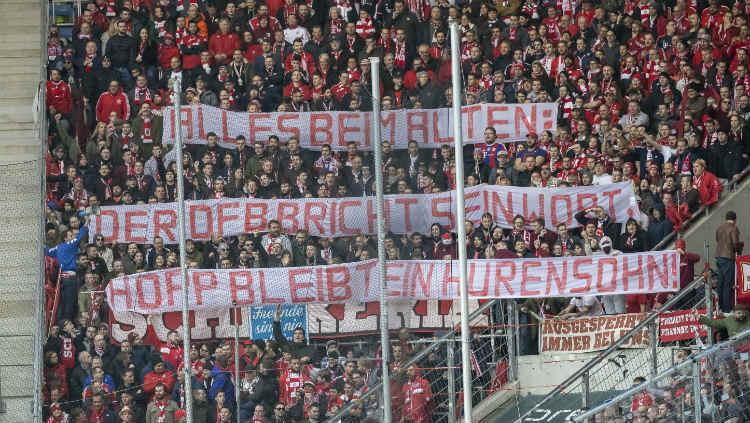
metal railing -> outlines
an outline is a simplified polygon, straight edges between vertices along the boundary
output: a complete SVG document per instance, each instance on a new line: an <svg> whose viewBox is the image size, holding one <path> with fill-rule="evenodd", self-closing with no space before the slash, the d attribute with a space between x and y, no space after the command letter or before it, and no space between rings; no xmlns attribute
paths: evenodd
<svg viewBox="0 0 750 423"><path fill-rule="evenodd" d="M498 365L507 366L507 372L504 376L507 382L512 381L517 373L515 367L515 334L511 331L497 330L514 324L514 313L510 313L500 300L492 300L482 304L468 316L472 327L473 351L474 355L473 360L479 368L473 371L473 397L477 402L492 393L490 388L493 383L497 384L495 377ZM456 349L460 348L456 342L459 337L459 329L454 329L448 333L434 339L429 346L418 351L401 365L400 369L405 369L413 364L420 368L424 377L430 382L435 402L433 423L453 423L462 408L456 406L457 390L460 385L460 366L456 365ZM340 421L348 415L356 403L364 403L375 415L380 415L382 380L371 387L356 401L352 401L326 420L331 423ZM477 320L484 320L477 325Z"/></svg>
<svg viewBox="0 0 750 423"><path fill-rule="evenodd" d="M737 367L748 365L747 349L750 333L749 329L691 356L650 379L628 389L608 400L574 417L575 422L593 421L592 417L601 415L603 419L595 418L596 422L620 417L625 409L639 418L652 411L647 408L655 406L659 418L676 418L678 422L687 417L688 421L701 422L704 417L709 421L728 421L733 417L737 417L739 421L747 421L743 418L747 411L744 405L750 384L750 373ZM711 392L711 388L716 380L723 380L723 395L719 405Z"/></svg>
<svg viewBox="0 0 750 423"><path fill-rule="evenodd" d="M713 295L709 284L704 284L705 280L704 276L700 276L662 305L659 309L652 311L632 329L598 354L556 387L533 407L518 418L515 422L519 423L557 396L564 393L580 392L584 408L589 406L586 401L592 391L605 391L615 389L622 389L629 385L628 381L637 376L652 377L656 375L659 369L671 366L671 357L659 353L656 347L657 343L656 319L665 312L673 310L678 305L689 308L702 308L704 304L704 297L713 300ZM649 348L637 350L628 356L618 354L620 347L632 338L642 336L644 329L649 329ZM704 295L696 295L702 288Z"/></svg>

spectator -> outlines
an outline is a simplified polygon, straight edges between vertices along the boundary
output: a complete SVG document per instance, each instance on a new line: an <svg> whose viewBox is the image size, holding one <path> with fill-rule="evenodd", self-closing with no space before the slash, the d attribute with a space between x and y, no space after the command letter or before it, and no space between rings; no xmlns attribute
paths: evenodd
<svg viewBox="0 0 750 423"><path fill-rule="evenodd" d="M735 276L735 257L737 253L741 251L744 245L740 240L740 232L736 225L737 215L733 210L726 213L724 223L717 228L716 233L716 260L718 275L718 283L719 307L721 311L728 312L732 309L734 302Z"/></svg>
<svg viewBox="0 0 750 423"><path fill-rule="evenodd" d="M693 185L698 191L701 205L706 206L710 206L718 202L720 196L723 189L723 187L714 174L706 170L706 162L702 159L697 159L693 165Z"/></svg>
<svg viewBox="0 0 750 423"><path fill-rule="evenodd" d="M107 244L102 236L80 254L80 240L86 236L86 215L99 213L103 207L175 201L178 178L186 180L188 199L254 198L277 199L372 195L372 157L353 141L341 152L337 144L309 152L310 140L280 132L264 140L245 132L229 142L216 134L200 134L207 144L189 144L181 159L161 131L171 98L170 78L182 78L183 105L210 107L246 113L252 121L257 113L355 111L369 108L369 56L381 56L382 110L448 107L453 95L461 95L464 104L557 102L557 125L519 142L498 137L494 124L484 130L484 143L466 147L464 157L453 157L452 150L409 142L406 150L389 143L383 145L386 192L398 195L444 191L460 183L552 187L577 186L585 196L590 185L634 182L646 217L635 215L632 223L617 220L608 209L596 206L576 216L576 228L562 222L553 229L525 214L510 228L497 228L498 218L484 215L479 226L469 221L466 241L437 226L428 234L392 234L385 249L389 259L455 259L458 242L471 242L473 258L562 257L605 252L605 237L624 251L644 251L674 230L684 230L687 219L701 207L719 201L723 180L732 180L747 163L750 147L746 88L747 34L739 29L745 12L739 4L721 8L712 1L685 6L682 1L650 6L627 0L619 10L607 2L509 2L473 10L399 0L388 4L337 2L332 9L290 1L252 2L179 2L90 2L75 23L70 41L54 26L50 28L48 99L51 126L46 160L49 248L62 266L61 298L57 319L69 319L47 345L62 363L74 356L68 379L68 400L84 402L64 406L72 417L90 412L96 394L130 404L109 410L138 422L151 394L139 390L160 380L150 365L159 355L167 374L180 368L183 353L176 333L160 341L153 330L115 345L99 324L109 320L107 305L100 290L116 276L177 266L179 251L157 239L132 245ZM274 221L256 233L185 242L189 265L194 268L212 268L322 265L377 257L370 236L320 238L307 233L292 241L286 221ZM232 404L234 396L221 390L199 406L210 421L225 419L224 406L246 418L260 406L259 422L274 416L281 372L287 372L292 357L305 359L298 370L315 382L324 415L337 408L345 383L331 392L325 388L343 372L337 361L352 352L338 349L322 360L301 329L288 341L275 330L275 341L255 351L255 390L243 388L241 404ZM191 353L191 365L196 371L194 386L208 392L229 370L224 346L206 345ZM460 21L463 93L452 93L447 28L448 17ZM580 297L567 307L569 316L602 314L601 303ZM301 419L312 408L304 402L284 402L284 419ZM736 244L716 253L720 272L731 268ZM393 386L396 420L401 420L404 374ZM352 399L358 370L371 382L379 376L359 366L348 373ZM455 181L455 161L463 159L469 169L465 181ZM680 252L682 275L690 275L692 255ZM65 389L49 381L45 394L54 399ZM370 407L366 405L344 419L361 422ZM720 277L722 293L731 295L732 277ZM400 357L390 364L397 370L409 352L400 345ZM317 378L314 373L321 361L332 366ZM655 416L661 404L652 404L641 412ZM124 399L109 397L114 383ZM185 175L176 173L177 160L183 159ZM645 311L650 301L637 300L638 311Z"/></svg>
<svg viewBox="0 0 750 423"><path fill-rule="evenodd" d="M167 396L167 388L163 383L159 383L155 386L153 399L148 406L146 416L146 423L175 422L175 413L178 408L177 404Z"/></svg>
<svg viewBox="0 0 750 423"><path fill-rule="evenodd" d="M750 329L750 323L748 320L748 307L744 304L736 304L733 309L730 315L726 316L722 319L716 319L706 316L699 316L699 322L716 329L722 329L726 330L729 337L732 337L749 329Z"/></svg>

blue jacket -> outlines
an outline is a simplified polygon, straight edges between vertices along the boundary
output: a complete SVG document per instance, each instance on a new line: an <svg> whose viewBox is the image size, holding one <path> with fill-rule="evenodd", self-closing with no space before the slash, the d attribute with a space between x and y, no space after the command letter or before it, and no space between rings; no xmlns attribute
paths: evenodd
<svg viewBox="0 0 750 423"><path fill-rule="evenodd" d="M211 372L212 376L212 383L207 397L213 402L218 392L223 391L225 396L225 401L224 403L233 413L235 408L235 388L231 379L231 375L217 365L214 365Z"/></svg>
<svg viewBox="0 0 750 423"><path fill-rule="evenodd" d="M77 268L77 258L79 251L79 243L88 233L88 228L84 226L79 229L77 237L73 240L67 242L63 242L54 247L50 248L46 250L46 255L57 259L61 267L61 271L66 272L75 272Z"/></svg>

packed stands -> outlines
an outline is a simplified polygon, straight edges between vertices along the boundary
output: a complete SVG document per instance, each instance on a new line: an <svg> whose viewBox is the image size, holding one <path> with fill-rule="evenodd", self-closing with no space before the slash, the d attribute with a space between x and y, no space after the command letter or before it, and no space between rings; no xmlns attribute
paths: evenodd
<svg viewBox="0 0 750 423"><path fill-rule="evenodd" d="M460 159L467 170L466 186L603 189L610 184L630 183L638 201L631 214L598 206L581 209L569 227L519 215L500 226L500 215L489 213L468 223L465 241L438 223L421 233L390 232L386 241L387 260L455 260L457 242L467 242L470 259L597 256L648 251L675 232L684 230L694 212L718 202L727 186L744 176L750 153L750 80L748 62L750 5L647 0L449 2L410 0L360 1L99 0L81 3L81 13L66 27L53 25L49 30L47 100L50 125L47 164L47 243L60 275L48 276L50 293L57 292L45 355L45 412L51 421L122 422L183 421L185 395L193 395L194 421L227 422L317 422L354 403L342 422L375 422L373 406L356 400L378 382L379 348L374 340L361 347L308 343L304 330L285 338L275 318L273 340L252 340L236 352L232 343L221 339L192 344L193 393L183 392L181 339L175 330L161 337L150 324L143 337L134 332L115 343L110 331L113 320L104 293L111 279L179 266L177 246L161 237L114 243L90 228L106 207L157 205L176 201L176 178L184 177L187 200L296 200L374 196L374 173L371 148L357 142L311 146L311 140L293 136L206 133L186 146L184 175L178 175L170 127L171 78L182 78L182 103L218 116L280 116L271 114L366 112L371 108L369 56L381 57L382 110L443 109L451 106L448 19L459 21L465 105L553 104L557 126L505 142L494 127L478 128L480 139L455 158L451 148L402 139L375 145L383 150L386 194L439 194L455 188L455 163ZM377 257L373 235L319 236L302 229L290 231L271 218L262 229L224 236L215 233L186 243L189 266L194 269L279 268L361 262ZM399 367L419 349L407 330L391 346L395 421L432 423L433 390L443 390L441 376L417 366ZM539 338L531 311L566 317L646 312L665 299L652 295L522 302L520 352L536 354ZM679 246L684 288L691 280L696 258ZM241 354L242 381L234 380L234 354ZM186 125L215 124L195 115ZM739 246L735 242L727 252L731 261ZM732 309L731 301L720 304L724 312Z"/></svg>

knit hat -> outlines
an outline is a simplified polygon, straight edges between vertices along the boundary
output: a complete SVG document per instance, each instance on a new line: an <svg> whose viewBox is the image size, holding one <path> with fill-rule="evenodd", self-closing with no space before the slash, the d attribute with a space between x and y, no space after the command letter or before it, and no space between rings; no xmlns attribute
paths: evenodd
<svg viewBox="0 0 750 423"><path fill-rule="evenodd" d="M446 245L450 245L453 244L453 237L451 233L448 232L441 235L442 244Z"/></svg>
<svg viewBox="0 0 750 423"><path fill-rule="evenodd" d="M599 243L602 248L607 247L612 247L612 241L610 237L606 236L605 236L603 237L602 237Z"/></svg>

